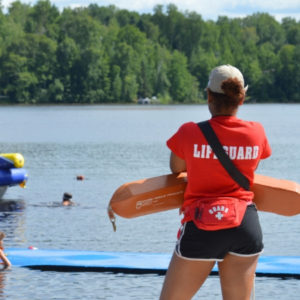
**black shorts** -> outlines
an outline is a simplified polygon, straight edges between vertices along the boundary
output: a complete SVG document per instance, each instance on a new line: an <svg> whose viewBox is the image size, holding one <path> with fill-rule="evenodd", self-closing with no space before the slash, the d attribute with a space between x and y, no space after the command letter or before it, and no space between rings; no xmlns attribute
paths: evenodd
<svg viewBox="0 0 300 300"><path fill-rule="evenodd" d="M252 256L260 254L263 250L262 233L258 217L257 210L254 204L247 207L243 220L240 226L228 229L213 231L209 231L198 229L191 220L183 225L175 249L176 253L181 257L188 259L222 261L228 253L239 256Z"/></svg>

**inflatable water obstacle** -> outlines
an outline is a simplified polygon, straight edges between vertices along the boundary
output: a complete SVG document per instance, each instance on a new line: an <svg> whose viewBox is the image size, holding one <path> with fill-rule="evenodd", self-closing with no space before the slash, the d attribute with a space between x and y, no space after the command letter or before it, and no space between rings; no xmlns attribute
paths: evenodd
<svg viewBox="0 0 300 300"><path fill-rule="evenodd" d="M28 175L27 170L23 168L24 164L24 158L22 154L18 153L0 153L0 200L8 187L16 185L19 185L24 188L28 179Z"/></svg>
<svg viewBox="0 0 300 300"><path fill-rule="evenodd" d="M6 248L5 252L8 258L11 262L13 266L24 267L31 269L46 271L69 272L105 272L131 274L154 274L165 275L171 258L171 254L157 253L114 252L96 251L62 250L48 249L38 249L34 247L29 247L29 249L11 248ZM290 278L295 278L300 279L300 256L260 256L256 272L256 276ZM212 271L211 275L218 275L218 270L216 265Z"/></svg>

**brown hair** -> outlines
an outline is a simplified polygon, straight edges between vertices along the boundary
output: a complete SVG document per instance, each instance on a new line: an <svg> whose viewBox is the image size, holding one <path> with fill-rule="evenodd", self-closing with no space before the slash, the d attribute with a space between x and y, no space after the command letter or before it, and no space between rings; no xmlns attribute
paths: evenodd
<svg viewBox="0 0 300 300"><path fill-rule="evenodd" d="M212 103L214 107L217 112L221 111L224 109L232 109L236 108L243 99L245 95L245 90L240 81L236 78L230 78L224 81L223 80L221 87L225 94L217 93L213 92L208 88L210 94L212 98Z"/></svg>

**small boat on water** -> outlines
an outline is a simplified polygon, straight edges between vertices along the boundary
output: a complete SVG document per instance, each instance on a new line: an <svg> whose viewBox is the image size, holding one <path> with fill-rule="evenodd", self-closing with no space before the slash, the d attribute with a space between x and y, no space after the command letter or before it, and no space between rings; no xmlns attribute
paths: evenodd
<svg viewBox="0 0 300 300"><path fill-rule="evenodd" d="M6 191L8 187L18 185L24 188L28 179L28 175L27 170L23 168L24 164L24 158L22 154L18 153L0 153L0 200Z"/></svg>

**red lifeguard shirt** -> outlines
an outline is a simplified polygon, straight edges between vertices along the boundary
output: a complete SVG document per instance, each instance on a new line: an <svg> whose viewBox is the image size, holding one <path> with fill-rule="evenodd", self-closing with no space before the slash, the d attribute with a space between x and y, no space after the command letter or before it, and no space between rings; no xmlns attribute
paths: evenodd
<svg viewBox="0 0 300 300"><path fill-rule="evenodd" d="M193 122L189 122L182 125L174 135L166 142L171 151L186 162L187 170L188 182L184 197L183 208L196 200L203 198L235 197L250 202L253 200L253 192L245 190L236 183L227 172L216 157L197 124ZM260 160L271 156L271 149L267 140L264 129L260 123L241 120L234 116L216 116L209 120L211 125L224 148L235 165L248 179L251 185L253 184L254 172L257 167Z"/></svg>

